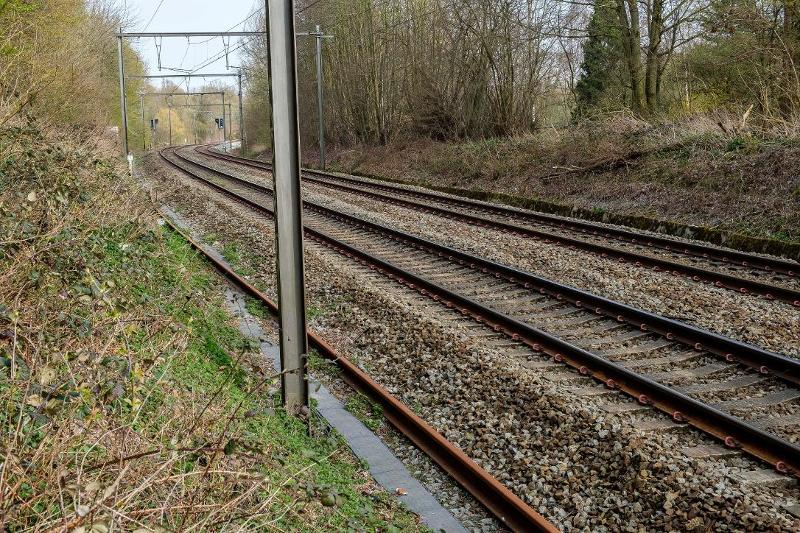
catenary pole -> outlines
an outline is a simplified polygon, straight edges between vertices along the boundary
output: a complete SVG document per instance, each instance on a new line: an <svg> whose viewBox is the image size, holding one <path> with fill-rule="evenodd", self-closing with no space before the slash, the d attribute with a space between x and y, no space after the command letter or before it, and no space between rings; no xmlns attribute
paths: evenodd
<svg viewBox="0 0 800 533"><path fill-rule="evenodd" d="M232 103L228 101L227 105L228 119L228 136L229 142L233 142L232 116L233 117L232 107Z"/></svg>
<svg viewBox="0 0 800 533"><path fill-rule="evenodd" d="M121 137L122 139L124 155L127 157L129 153L128 140L128 130L126 102L125 85L124 52L122 36L118 36L118 53L119 73L120 99L122 126L121 124L122 133ZM120 35L122 30L120 27Z"/></svg>
<svg viewBox="0 0 800 533"><path fill-rule="evenodd" d="M172 108L170 104L168 107L168 115L169 135L169 146L172 146L173 142L172 141L172 131L171 110Z"/></svg>
<svg viewBox="0 0 800 533"><path fill-rule="evenodd" d="M143 151L146 150L146 131L145 120L144 97L143 92L140 96L141 119L142 127L142 143Z"/></svg>
<svg viewBox="0 0 800 533"><path fill-rule="evenodd" d="M227 105L227 117L224 124L227 129L228 135L228 143L232 142L232 138L233 134L232 130L232 126L229 121L232 121L232 107L230 101L225 105ZM226 143L226 151L228 151L228 146Z"/></svg>
<svg viewBox="0 0 800 533"><path fill-rule="evenodd" d="M334 37L331 35L324 35L321 29L320 25L316 25L315 32L303 32L295 34L298 36L305 36L314 37L316 42L316 66L317 88L318 118L319 127L318 131L319 143L319 164L321 169L325 171L326 165L325 130L324 115L324 86L322 56L322 45L323 39Z"/></svg>
<svg viewBox="0 0 800 533"><path fill-rule="evenodd" d="M244 125L243 105L242 82L242 73L241 68L238 73L238 97L239 113L240 153L245 154Z"/></svg>
<svg viewBox="0 0 800 533"><path fill-rule="evenodd" d="M222 117L223 121L222 126L223 144L226 148L225 149L227 152L227 121L225 117L226 113L225 95L223 91L222 98Z"/></svg>
<svg viewBox="0 0 800 533"><path fill-rule="evenodd" d="M300 147L298 119L294 0L266 0L269 43L269 59L273 124L273 154L274 204L276 225L280 327L280 344L283 400L287 412L296 413L308 409L308 386L306 378L307 341L305 307L302 208L300 181Z"/></svg>
<svg viewBox="0 0 800 533"><path fill-rule="evenodd" d="M322 41L323 35L320 28L320 25L316 25L316 58L317 80L318 115L319 129L319 163L322 170L326 170L325 137L324 108L323 80L322 59Z"/></svg>

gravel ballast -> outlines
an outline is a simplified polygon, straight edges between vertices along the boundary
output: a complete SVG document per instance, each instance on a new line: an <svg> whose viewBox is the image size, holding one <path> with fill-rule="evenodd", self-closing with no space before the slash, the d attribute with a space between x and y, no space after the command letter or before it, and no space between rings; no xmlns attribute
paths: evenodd
<svg viewBox="0 0 800 533"><path fill-rule="evenodd" d="M307 260L309 301L322 312L313 324L342 351L351 355L378 380L540 512L566 530L702 530L712 527L730 530L788 530L800 527L800 523L781 508L782 502L797 500L797 487L779 488L737 481L734 476L761 468L750 460L690 458L679 450L687 445L712 444L706 437L685 428L661 432L636 430L630 421L642 413L609 413L603 406L609 399L574 396L575 383L591 384L583 378L561 381L551 372L530 367L488 344L461 321L450 319L449 312L414 293L360 269L336 253L308 244ZM243 263L266 289L274 290L271 221L181 177L179 187L165 196L189 219L226 244L238 243ZM451 221L447 232L458 233ZM398 223L412 223L408 217Z"/></svg>
<svg viewBox="0 0 800 533"><path fill-rule="evenodd" d="M624 264L589 253L509 235L501 231L464 224L407 208L389 205L380 201L312 185L306 187L305 199L449 246L505 264L645 310L680 320L717 333L782 354L800 357L800 309L787 304L694 282L686 278ZM223 161L201 159L199 155L186 149L184 155L242 178L269 185L268 174Z"/></svg>

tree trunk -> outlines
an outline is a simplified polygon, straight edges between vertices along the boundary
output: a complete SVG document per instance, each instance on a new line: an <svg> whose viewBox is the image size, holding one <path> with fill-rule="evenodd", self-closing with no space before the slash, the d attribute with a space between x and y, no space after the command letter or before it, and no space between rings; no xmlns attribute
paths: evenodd
<svg viewBox="0 0 800 533"><path fill-rule="evenodd" d="M796 24L796 14L797 4L796 0L784 0L783 5L783 25L782 38L784 50L783 64L785 93L780 97L781 109L781 113L785 118L789 118L793 114L794 108L800 98L800 87L798 87L798 78L796 60L797 60L796 45L798 37L795 26Z"/></svg>
<svg viewBox="0 0 800 533"><path fill-rule="evenodd" d="M663 30L663 0L652 0L652 10L648 27L648 44L646 56L645 93L647 109L649 113L653 113L658 107L658 99L660 90L660 75L661 71L659 63L659 49L661 42Z"/></svg>
<svg viewBox="0 0 800 533"><path fill-rule="evenodd" d="M646 111L642 92L640 44L641 36L638 7L636 0L617 0L617 12L620 23L622 46L630 84L631 94L631 108L636 112L641 114Z"/></svg>

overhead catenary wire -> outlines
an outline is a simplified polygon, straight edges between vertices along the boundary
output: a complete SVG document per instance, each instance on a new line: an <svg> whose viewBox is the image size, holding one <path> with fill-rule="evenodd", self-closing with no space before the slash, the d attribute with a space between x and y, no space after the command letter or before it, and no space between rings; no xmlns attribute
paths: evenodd
<svg viewBox="0 0 800 533"><path fill-rule="evenodd" d="M125 33L121 30L118 38L138 38L153 36L157 58L158 71L166 70L188 74L195 74L208 66L224 57L226 62L226 69L231 69L230 54L241 49L249 42L245 39L235 46L231 47L230 35L225 35L233 29L246 23L254 17L264 12L264 8L256 9L243 19L224 32L205 33L210 37L197 43L192 42L192 37L202 36L203 32L188 32L146 33L148 29L164 4L166 0L160 0L153 13L140 33ZM163 65L162 58L162 40L164 36L171 37L185 35L187 40L185 50L178 67L168 67ZM192 46L212 42L217 36L221 38L223 46L221 51L213 55L200 63L188 69L182 68ZM297 15L320 3L323 0L315 0L295 11ZM187 76L177 87L184 86L188 92L191 86L191 78ZM236 31L237 36L250 37L255 35L244 35L252 32L244 32ZM241 77L242 68L238 69Z"/></svg>
<svg viewBox="0 0 800 533"><path fill-rule="evenodd" d="M159 70L169 70L177 72L190 73L195 73L199 70L224 57L226 61L226 68L230 68L230 64L229 59L231 52L239 50L244 46L244 41L231 49L229 36L226 43L226 36L213 36L206 39L195 42L191 42L191 37L187 37L187 45L178 67L165 67L161 66L160 46L157 46L159 55L158 60ZM183 68L186 58L191 47L208 43L220 37L223 43L223 49L219 52L199 65L188 69ZM242 20L225 30L225 32L231 31L247 22L264 11L263 7L255 10ZM301 14L325 0L315 0L310 3L296 10L296 14ZM143 32L147 29L165 0L162 0L148 23L144 28ZM189 79L187 77L187 91ZM388 5L387 1L384 5Z"/></svg>
<svg viewBox="0 0 800 533"><path fill-rule="evenodd" d="M164 4L165 0L161 0L157 6L149 20L143 29L142 32L146 31L155 18L163 4ZM127 9L127 2L126 4L126 11Z"/></svg>
<svg viewBox="0 0 800 533"><path fill-rule="evenodd" d="M213 36L197 42L191 42L191 37L187 37L187 45L178 67L166 67L162 65L161 56L161 43L156 43L158 69L178 72L191 73L195 73L199 70L224 57L226 60L226 68L230 68L229 56L231 52L237 51L243 47L241 43L233 48L231 48L229 38L227 42L224 36ZM206 44L217 38L221 38L223 42L223 50L205 61L198 66L187 69L182 68L191 47L198 45ZM255 10L242 20L225 30L226 32L231 31L247 22L264 11L263 7ZM161 0L142 31L145 32L150 26L166 0ZM322 2L324 0L315 0L310 3L296 10L296 14L300 14ZM187 78L187 91L189 78Z"/></svg>

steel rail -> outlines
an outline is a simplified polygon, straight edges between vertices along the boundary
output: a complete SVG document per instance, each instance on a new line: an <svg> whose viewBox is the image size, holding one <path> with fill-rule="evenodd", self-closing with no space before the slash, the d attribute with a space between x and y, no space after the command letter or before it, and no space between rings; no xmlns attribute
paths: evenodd
<svg viewBox="0 0 800 533"><path fill-rule="evenodd" d="M665 259L628 251L623 249L480 216L364 190L358 187L372 187L425 198L432 201L461 205L466 208L476 208L505 216L529 218L541 221L546 224L576 227L580 230L590 232L595 236L613 236L631 244L636 244L706 260L713 259L729 264L746 267L755 267L768 273L778 273L794 278L800 269L800 264L775 258L766 258L732 250L724 250L696 243L686 243L661 237L641 234L619 228L599 227L587 222L556 217L548 214L519 210L510 207L482 203L468 199L457 199L430 192L406 189L392 184L376 184L353 178L316 170L303 169L308 179L319 184L368 196L385 201L431 212L450 218L469 221L477 225L494 227L522 235L561 243L571 247L587 250L608 257L618 258L622 261L632 261L638 266L651 266L655 271L663 270L674 274L683 273L696 282L707 282L719 287L746 293L755 293L770 299L777 299L800 307L800 290L792 289ZM242 157L224 155L212 150L197 150L201 154L267 171L271 170L269 163ZM354 184L354 188L324 180L332 179ZM313 179L315 175L326 179Z"/></svg>
<svg viewBox="0 0 800 533"><path fill-rule="evenodd" d="M752 292L763 296L770 300L778 299L800 308L800 291L689 265L667 259L663 259L628 251L623 249L548 232L432 205L424 204L351 186L334 183L312 176L321 173L316 171L304 171L306 180L326 187L373 198L384 202L438 215L450 219L469 222L482 227L491 227L501 229L516 235L529 237L562 243L573 249L582 249L608 257L618 257L620 262L631 261L637 266L651 266L657 271L662 269L675 275L684 274L696 282L705 282L713 284L717 287L742 292ZM197 151L201 154L268 171L268 167L209 151ZM347 181L353 181L346 178L335 177Z"/></svg>
<svg viewBox="0 0 800 533"><path fill-rule="evenodd" d="M457 310L507 336L551 357L555 361L576 368L581 375L593 377L610 388L620 390L643 404L651 406L671 416L676 423L687 423L721 440L726 446L740 449L771 464L780 472L800 477L800 447L762 430L742 420L649 378L477 302L340 241L321 231L306 227L306 234L312 239L389 276L423 295ZM486 264L485 272L489 273L489 267L509 268L469 256L460 252L347 215L334 212L338 220L355 219L359 225L378 228L406 241L416 242L418 248L443 249L439 254L445 257L467 256L478 264ZM228 189L165 158L170 164L240 202L270 215L271 211L268 207ZM696 330L719 340L734 343L785 361L787 365L793 364L791 376L797 376L797 369L800 362L710 333ZM185 159L189 163L217 174L227 180L241 183L267 195L270 189ZM554 295L564 297L564 292L575 289L543 280L563 291ZM676 328L697 329L675 321ZM598 314L607 314L604 310L597 308ZM666 336L672 341L680 338ZM551 292L541 287L540 292ZM701 344L697 349L706 349Z"/></svg>
<svg viewBox="0 0 800 533"><path fill-rule="evenodd" d="M648 332L660 335L671 341L679 342L699 350L704 350L730 363L736 362L756 370L762 374L775 374L795 385L800 385L800 360L770 351L672 319L646 311L564 284L553 281L516 268L498 263L416 236L308 201L304 201L304 205L314 210L320 211L335 219L352 221L362 226L422 245L438 253L444 253L452 260L485 270L491 270L526 288L534 286L550 295L579 307L593 309L596 314L606 316ZM268 188L241 178L226 174L216 169L188 159L176 152L177 157L189 163L218 174L259 192L272 194Z"/></svg>
<svg viewBox="0 0 800 533"><path fill-rule="evenodd" d="M314 331L308 331L309 342L319 354L338 365L346 382L380 405L385 418L497 517L501 522L512 530L521 532L536 531L555 533L559 531L555 526L530 507L416 414L402 402L383 388L367 374L347 358L336 351L327 341ZM246 293L262 302L274 316L280 313L277 305L265 294L249 283L227 266L209 253L165 216L165 220L172 230L182 236L193 248L199 252L227 279Z"/></svg>

